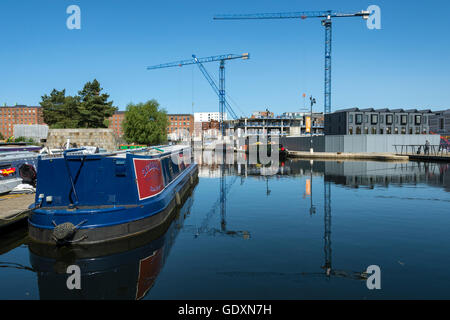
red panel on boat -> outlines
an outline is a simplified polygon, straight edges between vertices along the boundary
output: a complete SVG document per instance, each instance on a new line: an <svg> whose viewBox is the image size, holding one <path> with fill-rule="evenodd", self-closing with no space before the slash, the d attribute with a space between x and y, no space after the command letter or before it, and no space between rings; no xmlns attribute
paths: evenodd
<svg viewBox="0 0 450 320"><path fill-rule="evenodd" d="M136 159L135 157L134 162L135 172L137 180L137 184L139 196L139 201L155 195L162 191L164 187L164 184L160 160L156 159Z"/></svg>

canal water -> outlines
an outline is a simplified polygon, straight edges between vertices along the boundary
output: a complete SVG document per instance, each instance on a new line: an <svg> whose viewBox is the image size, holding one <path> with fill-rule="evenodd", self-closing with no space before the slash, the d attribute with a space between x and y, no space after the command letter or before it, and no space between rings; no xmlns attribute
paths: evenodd
<svg viewBox="0 0 450 320"><path fill-rule="evenodd" d="M264 166L240 164L217 165L204 154L196 157L200 167L198 183L168 224L159 229L129 241L93 248L57 249L29 243L26 226L0 236L0 299L63 299L67 298L104 299L378 299L450 298L450 164L407 162L400 163L380 162L286 160L277 167L269 169ZM364 273L371 264L380 267L381 289L368 290ZM81 290L68 290L66 269L70 265L78 265L81 271Z"/></svg>

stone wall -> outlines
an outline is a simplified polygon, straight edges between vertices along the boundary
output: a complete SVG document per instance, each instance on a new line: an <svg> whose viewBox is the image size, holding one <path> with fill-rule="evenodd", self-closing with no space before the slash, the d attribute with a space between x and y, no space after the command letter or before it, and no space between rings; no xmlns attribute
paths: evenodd
<svg viewBox="0 0 450 320"><path fill-rule="evenodd" d="M50 148L59 148L67 143L67 139L70 139L71 145L76 144L77 147L84 146L93 146L105 149L108 151L114 151L118 149L119 145L119 138L116 133L114 133L113 129L101 128L95 129L50 129L48 134L46 146Z"/></svg>

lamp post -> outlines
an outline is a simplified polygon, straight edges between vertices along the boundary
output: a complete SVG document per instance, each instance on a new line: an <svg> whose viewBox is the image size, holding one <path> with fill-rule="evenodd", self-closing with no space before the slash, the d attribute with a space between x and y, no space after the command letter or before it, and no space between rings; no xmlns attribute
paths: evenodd
<svg viewBox="0 0 450 320"><path fill-rule="evenodd" d="M313 160L310 160L310 190L311 194L310 199L310 215L312 215L316 213L316 209L314 205L313 204L312 194L313 190L313 180L312 182L313 176L312 178L313 172Z"/></svg>
<svg viewBox="0 0 450 320"><path fill-rule="evenodd" d="M311 96L310 97L310 103L311 109L310 114L310 153L313 153L313 140L312 131L313 117L313 113L312 109L314 104L316 103L316 99Z"/></svg>

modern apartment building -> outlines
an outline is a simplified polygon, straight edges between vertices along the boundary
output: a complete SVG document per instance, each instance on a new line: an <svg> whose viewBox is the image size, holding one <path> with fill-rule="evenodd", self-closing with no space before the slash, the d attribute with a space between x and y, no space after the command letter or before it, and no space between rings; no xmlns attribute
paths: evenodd
<svg viewBox="0 0 450 320"><path fill-rule="evenodd" d="M19 124L44 124L42 107L36 106L17 105L15 106L0 106L0 131L5 138L11 137L14 133L14 125Z"/></svg>
<svg viewBox="0 0 450 320"><path fill-rule="evenodd" d="M432 133L438 134L444 137L449 137L450 135L450 109L445 110L433 112L435 113L430 118L430 129Z"/></svg>
<svg viewBox="0 0 450 320"><path fill-rule="evenodd" d="M283 118L279 117L275 118L243 118L235 120L230 120L225 122L226 135L248 136L249 135L262 135L266 134L283 136L298 135L307 135L311 134L306 129L306 117L310 116L309 114L305 114L302 118ZM311 133L314 135L319 135L323 134L323 113L313 113L312 119L313 119L311 126Z"/></svg>
<svg viewBox="0 0 450 320"><path fill-rule="evenodd" d="M324 131L325 135L345 135L378 134L430 134L430 128L429 122L434 113L430 110L423 110L411 109L407 110L401 109L376 109L370 108L366 109L352 108L338 111L325 115L325 126Z"/></svg>

